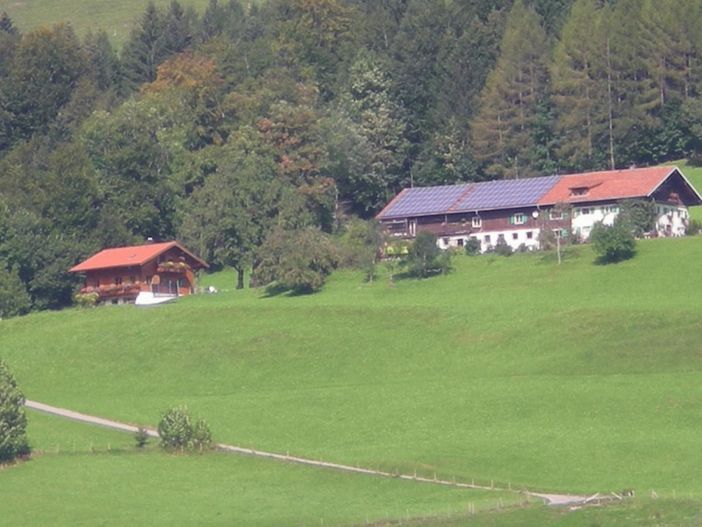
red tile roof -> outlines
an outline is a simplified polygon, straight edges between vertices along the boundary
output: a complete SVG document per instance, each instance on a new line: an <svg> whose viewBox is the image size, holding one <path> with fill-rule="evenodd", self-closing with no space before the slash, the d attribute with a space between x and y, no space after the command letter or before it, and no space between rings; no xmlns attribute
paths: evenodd
<svg viewBox="0 0 702 527"><path fill-rule="evenodd" d="M177 242L171 241L172 242L154 243L143 245L113 248L103 250L70 269L69 272L82 272L109 268L131 266L140 266L156 258L160 255L173 247L177 247L193 258L203 267L208 267L204 261L194 255Z"/></svg>
<svg viewBox="0 0 702 527"><path fill-rule="evenodd" d="M678 171L677 167L669 166L618 170L565 175L541 198L539 205L550 205L561 202L572 203L646 197L651 195L669 176Z"/></svg>

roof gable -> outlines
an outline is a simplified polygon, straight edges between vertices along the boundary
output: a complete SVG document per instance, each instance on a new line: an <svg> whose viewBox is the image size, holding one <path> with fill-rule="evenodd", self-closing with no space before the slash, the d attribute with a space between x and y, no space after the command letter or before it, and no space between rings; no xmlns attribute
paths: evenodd
<svg viewBox="0 0 702 527"><path fill-rule="evenodd" d="M209 267L206 263L175 241L170 242L154 243L136 246L132 246L113 248L103 250L70 269L69 272L83 272L95 270L122 267L141 266L154 259L170 249L176 247L186 254L194 259L198 263L200 267Z"/></svg>
<svg viewBox="0 0 702 527"><path fill-rule="evenodd" d="M539 203L543 205L552 205L559 202L572 203L649 197L669 176L678 171L677 167L665 166L662 167L654 167L572 174L562 176L553 188L543 196Z"/></svg>

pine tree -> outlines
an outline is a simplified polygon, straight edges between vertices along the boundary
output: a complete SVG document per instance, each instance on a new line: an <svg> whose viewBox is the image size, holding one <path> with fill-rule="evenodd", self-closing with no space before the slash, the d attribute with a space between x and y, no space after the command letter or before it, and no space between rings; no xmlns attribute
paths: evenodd
<svg viewBox="0 0 702 527"><path fill-rule="evenodd" d="M89 74L93 77L98 88L102 90L115 89L119 90L121 80L121 65L118 57L109 40L107 33L103 30L95 34L89 32L86 36L84 41L83 48L87 56Z"/></svg>
<svg viewBox="0 0 702 527"><path fill-rule="evenodd" d="M499 178L515 178L533 175L535 168L530 160L530 153L535 147L534 128L538 114L539 105L546 96L547 77L546 62L546 37L538 16L524 5L523 0L517 0L509 15L496 66L490 74L480 97L480 111L472 123L471 130L472 144L476 159L484 164L487 175Z"/></svg>
<svg viewBox="0 0 702 527"><path fill-rule="evenodd" d="M577 169L596 166L600 163L594 160L602 157L599 147L606 144L607 126L607 86L599 74L606 69L602 62L603 55L598 51L606 37L603 30L602 13L597 6L597 0L576 0L564 28L560 40L556 46L551 71L553 99L557 114L556 129L560 138L560 146L558 154L564 166Z"/></svg>
<svg viewBox="0 0 702 527"><path fill-rule="evenodd" d="M438 81L437 68L437 60L440 49L441 40L447 29L448 15L444 2L428 2L421 0L411 0L405 13L390 50L391 62L391 73L394 80L394 90L408 112L408 118L413 135L412 142L421 142L422 133L428 126L428 119L435 102Z"/></svg>
<svg viewBox="0 0 702 527"><path fill-rule="evenodd" d="M9 34L16 35L18 32L12 20L9 16L7 12L3 11L0 15L0 31Z"/></svg>
<svg viewBox="0 0 702 527"><path fill-rule="evenodd" d="M193 37L193 31L190 25L190 21L182 7L177 0L172 0L167 14L165 18L165 41L166 53L170 54L179 53L184 50L191 44Z"/></svg>
<svg viewBox="0 0 702 527"><path fill-rule="evenodd" d="M154 3L150 2L141 18L140 23L132 31L129 38L125 44L122 53L122 61L126 79L132 90L146 82L153 82L156 78L158 65L166 58L168 52L164 17L161 12L155 7Z"/></svg>

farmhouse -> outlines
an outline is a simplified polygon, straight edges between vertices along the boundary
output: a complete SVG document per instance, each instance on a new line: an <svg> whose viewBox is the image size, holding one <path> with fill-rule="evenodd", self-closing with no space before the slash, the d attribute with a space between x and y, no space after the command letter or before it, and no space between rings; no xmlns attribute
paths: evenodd
<svg viewBox="0 0 702 527"><path fill-rule="evenodd" d="M702 197L677 167L668 166L530 178L518 180L504 180L454 185L403 189L376 217L392 236L409 239L414 238L418 232L427 231L437 235L440 248L463 247L469 238L479 239L482 252L504 242L513 248L537 249L542 231L549 230L559 237L569 233L585 241L596 222L611 224L618 214L622 201L634 199L650 200L655 203L657 216L654 236L681 236L685 234L689 219L688 207L702 204Z"/></svg>
<svg viewBox="0 0 702 527"><path fill-rule="evenodd" d="M195 280L194 271L208 267L206 263L176 241L159 243L151 243L143 245L113 248L103 250L70 269L69 272L85 274L85 281L80 293L98 293L98 302L115 304L134 303L141 292L143 298L165 300L194 293Z"/></svg>

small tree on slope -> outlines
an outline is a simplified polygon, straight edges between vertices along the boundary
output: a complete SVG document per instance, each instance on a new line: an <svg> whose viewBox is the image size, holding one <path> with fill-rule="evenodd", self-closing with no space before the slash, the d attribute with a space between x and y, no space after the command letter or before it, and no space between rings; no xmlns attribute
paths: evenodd
<svg viewBox="0 0 702 527"><path fill-rule="evenodd" d="M26 435L26 417L24 411L25 398L18 388L14 378L6 364L0 360L0 462L11 461L20 456L29 455L30 449Z"/></svg>

